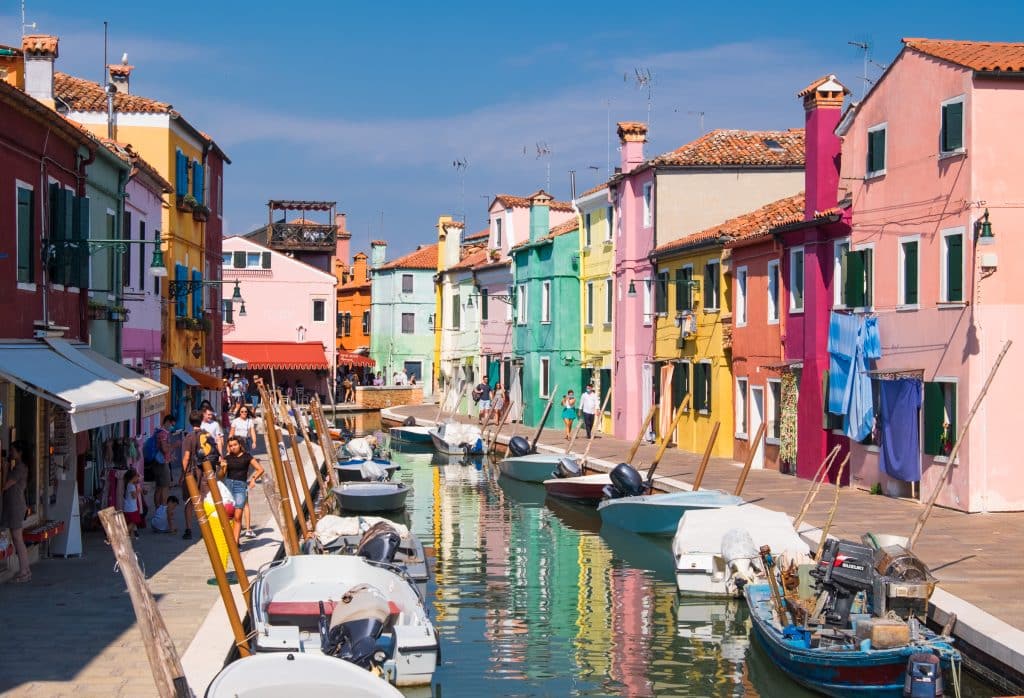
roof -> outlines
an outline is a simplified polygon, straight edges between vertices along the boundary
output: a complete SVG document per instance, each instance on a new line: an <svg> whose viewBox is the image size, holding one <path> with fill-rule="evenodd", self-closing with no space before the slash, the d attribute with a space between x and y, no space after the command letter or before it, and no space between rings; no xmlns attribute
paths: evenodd
<svg viewBox="0 0 1024 698"><path fill-rule="evenodd" d="M727 220L719 224L664 244L655 249L654 255L659 256L726 238L731 242L741 240L748 241L768 236L774 227L784 224L795 216L804 217L805 193L801 193L772 202L752 211Z"/></svg>
<svg viewBox="0 0 1024 698"><path fill-rule="evenodd" d="M400 269L436 270L438 261L438 245L435 243L428 245L422 245L412 252L402 257L400 257L377 268L377 271Z"/></svg>
<svg viewBox="0 0 1024 698"><path fill-rule="evenodd" d="M530 208L530 198L517 196L506 194L499 194L494 198L500 202L507 208L512 208L516 207L525 208ZM549 209L559 211L573 211L572 203L563 201L551 200L549 203Z"/></svg>
<svg viewBox="0 0 1024 698"><path fill-rule="evenodd" d="M0 79L0 101L5 101L11 104L15 109L49 125L71 142L80 145L85 145L91 149L96 147L96 140L76 124L63 117L42 103L20 90Z"/></svg>
<svg viewBox="0 0 1024 698"><path fill-rule="evenodd" d="M919 38L903 38L906 47L936 58L980 72L1024 72L1024 43L998 42L984 42Z"/></svg>
<svg viewBox="0 0 1024 698"><path fill-rule="evenodd" d="M66 104L72 111L95 112L107 112L106 92L99 83L58 72L54 72L54 96ZM132 94L118 92L113 95L115 111L122 113L173 113L173 108L171 104Z"/></svg>
<svg viewBox="0 0 1024 698"><path fill-rule="evenodd" d="M459 262L448 269L447 271L458 271L472 269L488 260L488 250L485 248L474 249L474 250L462 258Z"/></svg>
<svg viewBox="0 0 1024 698"><path fill-rule="evenodd" d="M302 370L326 369L329 367L322 343L314 341L301 343L297 342L272 341L266 342L237 342L223 341L222 352L246 361L248 369L287 369Z"/></svg>
<svg viewBox="0 0 1024 698"><path fill-rule="evenodd" d="M590 195L606 189L608 188L608 182L603 182L585 191L578 195L578 198L583 198Z"/></svg>
<svg viewBox="0 0 1024 698"><path fill-rule="evenodd" d="M488 238L490 233L489 229L484 229L470 235L465 236L464 239L465 242L478 240L482 240Z"/></svg>
<svg viewBox="0 0 1024 698"><path fill-rule="evenodd" d="M166 193L174 192L173 186L152 166L135 151L130 144L118 142L108 138L97 138L96 139L122 160L132 165L131 177L133 177L141 173L150 179Z"/></svg>
<svg viewBox="0 0 1024 698"><path fill-rule="evenodd" d="M516 245L511 248L509 252L545 242L579 229L579 222L577 216L566 221L551 228L548 234L534 241L527 240Z"/></svg>
<svg viewBox="0 0 1024 698"><path fill-rule="evenodd" d="M754 167L805 167L805 136L804 129L796 129L756 131L725 129L714 130L675 150L652 159L651 164L662 166L693 167L714 167L731 166Z"/></svg>

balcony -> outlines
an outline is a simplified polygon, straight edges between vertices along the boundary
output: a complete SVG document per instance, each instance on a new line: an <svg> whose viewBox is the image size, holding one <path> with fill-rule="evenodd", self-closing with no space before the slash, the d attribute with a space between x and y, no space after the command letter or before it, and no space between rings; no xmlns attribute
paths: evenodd
<svg viewBox="0 0 1024 698"><path fill-rule="evenodd" d="M336 244L337 232L337 226L329 224L321 224L308 221L294 221L292 222L276 222L271 225L268 243L268 247L277 251L334 252Z"/></svg>

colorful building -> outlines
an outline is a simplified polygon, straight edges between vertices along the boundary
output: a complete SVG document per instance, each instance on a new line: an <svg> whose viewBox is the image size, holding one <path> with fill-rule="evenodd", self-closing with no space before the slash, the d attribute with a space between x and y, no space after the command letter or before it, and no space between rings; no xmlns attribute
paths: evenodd
<svg viewBox="0 0 1024 698"><path fill-rule="evenodd" d="M1019 60L1024 44L920 39L904 39L903 49L861 102L848 111L838 129L842 140L841 192L852 201L846 272L848 286L854 273L863 274L868 296L862 303L847 296L845 305L877 316L883 350L873 377L873 392L882 407L870 443L851 443L852 482L867 489L879 483L887 495L928 497L945 471L946 459L1005 341L1015 340L982 402L938 501L939 505L970 512L1024 509L1024 487L1014 465L1018 385L1015 378L1024 366L1018 332L1024 325L1021 284L1024 243L1013 233L1024 224L1019 195L1024 178L1016 164L1024 148L1015 132L1024 101L1019 88ZM921 447L900 457L889 449L885 436L898 430L902 438L917 425ZM919 399L901 403L892 400L899 388L895 380L913 388ZM857 267L853 254L873 263Z"/></svg>
<svg viewBox="0 0 1024 698"><path fill-rule="evenodd" d="M373 371L375 364L369 357L371 330L371 285L367 255L362 252L356 253L348 264L350 234L344 228L344 214L339 214L338 225L338 253L335 259L335 276L337 280L337 316L336 323L338 372L347 374L350 370L362 375L364 384Z"/></svg>
<svg viewBox="0 0 1024 698"><path fill-rule="evenodd" d="M614 359L613 354L614 279L612 275L614 259L614 208L609 202L607 184L602 184L582 194L574 203L579 213L581 317L581 358L584 369L590 375L584 377L584 383L594 383L601 405L605 404L605 396L611 388ZM613 395L602 420L597 420L600 430L610 434L614 399Z"/></svg>
<svg viewBox="0 0 1024 698"><path fill-rule="evenodd" d="M578 397L582 388L580 356L579 257L578 221L574 217L552 228L549 224L549 206L553 198L542 190L531 196L529 238L511 248L510 253L513 259L515 328L513 334L513 349L516 359L520 361L524 423L533 426L540 424L549 395L554 397L554 405L544 424L548 426L561 425L559 402L570 388Z"/></svg>
<svg viewBox="0 0 1024 698"><path fill-rule="evenodd" d="M370 353L387 384L393 383L396 375L404 370L406 375L422 387L424 395L430 395L434 381L433 373L435 288L433 278L437 268L438 247L436 243L419 247L414 251L390 262L386 262L386 246L379 240L371 243L371 322L373 328Z"/></svg>

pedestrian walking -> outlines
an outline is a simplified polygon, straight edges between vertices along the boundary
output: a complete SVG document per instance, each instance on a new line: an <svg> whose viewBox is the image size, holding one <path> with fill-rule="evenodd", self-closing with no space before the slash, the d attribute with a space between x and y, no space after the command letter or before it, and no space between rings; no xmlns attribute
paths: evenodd
<svg viewBox="0 0 1024 698"><path fill-rule="evenodd" d="M142 490L139 473L135 469L131 468L125 472L124 481L125 485L124 489L123 512L129 535L138 538L138 529L146 527L142 511L143 507L142 500Z"/></svg>
<svg viewBox="0 0 1024 698"><path fill-rule="evenodd" d="M264 470L257 460L243 446L242 439L237 436L230 436L227 443L226 468L224 483L232 495L234 502L234 510L232 520L233 533L237 542L242 535L242 527L243 513L248 504L248 490L255 487L256 481L264 475ZM245 537L250 538L255 537L250 525L245 532Z"/></svg>
<svg viewBox="0 0 1024 698"><path fill-rule="evenodd" d="M492 392L491 409L491 421L496 423L499 422L504 411L507 400L504 388L500 382L497 382Z"/></svg>
<svg viewBox="0 0 1024 698"><path fill-rule="evenodd" d="M231 423L229 434L229 438L232 436L239 437L242 441L244 450L251 453L254 450L256 441L255 420L250 413L250 409L247 405L243 405L239 410L238 415Z"/></svg>
<svg viewBox="0 0 1024 698"><path fill-rule="evenodd" d="M484 379L473 389L473 397L478 406L478 423L482 423L485 417L487 417L491 408L491 388Z"/></svg>
<svg viewBox="0 0 1024 698"><path fill-rule="evenodd" d="M31 580L30 564L23 536L24 521L27 508L26 496L29 468L26 460L31 451L26 441L16 440L11 443L11 453L3 486L2 494L3 508L0 518L0 527L9 529L18 560L18 574L13 578L14 582L25 583Z"/></svg>
<svg viewBox="0 0 1024 698"><path fill-rule="evenodd" d="M580 410L588 439L591 438L595 420L595 415L599 408L599 400L597 395L594 390L593 385L587 384L584 394L580 397Z"/></svg>
<svg viewBox="0 0 1024 698"><path fill-rule="evenodd" d="M573 424L577 417L576 406L576 399L573 390L570 389L561 401L563 421L565 425L565 439L570 441L572 428Z"/></svg>

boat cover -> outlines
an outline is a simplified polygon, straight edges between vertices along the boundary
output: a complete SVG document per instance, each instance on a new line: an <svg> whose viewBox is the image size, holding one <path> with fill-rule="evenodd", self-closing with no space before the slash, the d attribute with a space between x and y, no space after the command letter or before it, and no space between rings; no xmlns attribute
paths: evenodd
<svg viewBox="0 0 1024 698"><path fill-rule="evenodd" d="M384 518L372 516L344 517L333 515L324 515L317 521L316 530L316 535L321 544L327 545L342 536L349 536L360 535L378 522L384 521L394 528L403 539L408 537L409 531L405 525Z"/></svg>
<svg viewBox="0 0 1024 698"><path fill-rule="evenodd" d="M784 513L774 511L752 504L737 505L713 509L690 510L686 512L680 520L673 542L673 553L676 557L690 553L706 553L721 554L723 539L731 529L744 529L749 533L756 547L768 545L776 557L786 553L796 556L806 555L808 547L793 528L793 518Z"/></svg>

